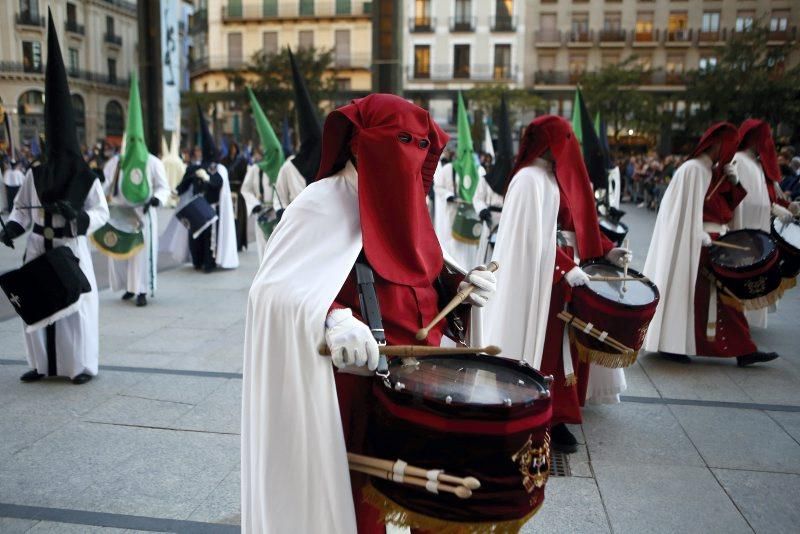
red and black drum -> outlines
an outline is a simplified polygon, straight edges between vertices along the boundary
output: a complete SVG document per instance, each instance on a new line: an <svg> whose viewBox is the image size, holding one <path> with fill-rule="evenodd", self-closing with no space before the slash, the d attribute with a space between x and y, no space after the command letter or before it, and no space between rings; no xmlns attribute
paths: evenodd
<svg viewBox="0 0 800 534"><path fill-rule="evenodd" d="M375 402L368 428L368 449L374 456L401 460L426 469L442 469L448 473L477 478L482 485L466 500L447 493L434 494L423 489L374 478L366 493L367 500L380 510L385 521L435 532L467 527L469 532L517 531L542 505L550 467L549 425L552 413L549 386L553 378L546 378L524 362L494 356L466 355L424 357L392 361L388 380L377 379L373 387Z"/></svg>
<svg viewBox="0 0 800 534"><path fill-rule="evenodd" d="M771 228L771 236L777 244L780 255L780 264L781 276L785 279L795 279L800 273L800 224L796 220L788 223L783 223L779 219L773 218Z"/></svg>
<svg viewBox="0 0 800 534"><path fill-rule="evenodd" d="M709 257L714 274L724 287L741 300L744 309L753 310L764 308L776 302L783 293L780 262L778 247L768 234L760 230L746 229L729 232L717 240L731 246L712 246Z"/></svg>
<svg viewBox="0 0 800 534"><path fill-rule="evenodd" d="M601 340L585 331L571 328L569 332L578 349L581 360L612 368L627 367L635 362L646 335L648 327L655 313L660 297L659 289L639 272L629 268L626 275L634 280L620 281L624 274L624 269L602 259L585 261L581 267L592 279L584 286L574 288L569 308L571 314L578 318L600 334ZM631 350L623 352L604 340L609 336Z"/></svg>

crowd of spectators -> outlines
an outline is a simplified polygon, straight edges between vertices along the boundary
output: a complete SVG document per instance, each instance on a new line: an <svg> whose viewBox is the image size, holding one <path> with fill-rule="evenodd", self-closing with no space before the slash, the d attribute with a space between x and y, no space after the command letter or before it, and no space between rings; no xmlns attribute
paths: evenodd
<svg viewBox="0 0 800 534"><path fill-rule="evenodd" d="M685 156L671 155L661 158L654 153L643 155L636 155L625 158L618 163L623 182L622 201L634 203L641 208L646 208L657 211L665 191L675 171L685 160Z"/></svg>

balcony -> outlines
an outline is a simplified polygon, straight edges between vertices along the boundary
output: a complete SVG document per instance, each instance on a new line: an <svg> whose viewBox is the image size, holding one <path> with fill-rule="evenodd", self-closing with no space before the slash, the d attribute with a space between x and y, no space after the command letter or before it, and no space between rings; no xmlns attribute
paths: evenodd
<svg viewBox="0 0 800 534"><path fill-rule="evenodd" d="M627 31L617 28L612 29L605 29L598 31L598 40L601 46L623 46L627 38Z"/></svg>
<svg viewBox="0 0 800 534"><path fill-rule="evenodd" d="M476 24L476 19L473 17L449 17L449 27L451 32L474 32Z"/></svg>
<svg viewBox="0 0 800 534"><path fill-rule="evenodd" d="M538 85L566 85L570 84L570 73L561 71L537 71L534 76L534 83Z"/></svg>
<svg viewBox="0 0 800 534"><path fill-rule="evenodd" d="M723 29L709 30L705 30L701 29L694 32L696 37L697 42L701 44L716 43L722 42L726 40L727 30Z"/></svg>
<svg viewBox="0 0 800 534"><path fill-rule="evenodd" d="M258 22L266 20L295 19L318 19L367 18L371 16L371 2L365 2L359 6L356 2L351 2L349 6L339 2L294 2L269 3L265 2L254 2L232 5L226 5L222 7L222 23L253 22Z"/></svg>
<svg viewBox="0 0 800 534"><path fill-rule="evenodd" d="M437 65L427 66L429 68L418 68L410 67L407 72L408 79L414 81L449 81L460 80L481 82L482 81L516 81L518 70L517 66L507 65L471 65L465 68L458 69L452 64Z"/></svg>
<svg viewBox="0 0 800 534"><path fill-rule="evenodd" d="M129 12L130 14L135 15L137 11L137 6L135 2L131 2L124 0L103 0L105 3Z"/></svg>
<svg viewBox="0 0 800 534"><path fill-rule="evenodd" d="M517 17L513 16L494 16L490 18L490 26L492 32L515 32L517 25Z"/></svg>
<svg viewBox="0 0 800 534"><path fill-rule="evenodd" d="M562 41L562 35L560 30L554 29L540 29L535 32L536 47L547 47L560 46Z"/></svg>
<svg viewBox="0 0 800 534"><path fill-rule="evenodd" d="M120 78L114 75L77 69L68 69L68 75L71 79L93 83L97 83L116 86L122 88L128 88L130 80L126 78ZM43 74L43 65L34 66L23 62L0 62L0 73L7 73L11 74L16 73L39 74Z"/></svg>
<svg viewBox="0 0 800 534"><path fill-rule="evenodd" d="M668 46L672 45L681 46L689 46L692 41L693 31L690 29L681 29L677 30L668 30L666 33L666 37L665 42Z"/></svg>
<svg viewBox="0 0 800 534"><path fill-rule="evenodd" d="M45 17L28 11L24 11L17 14L16 19L16 24L22 26L26 26L44 28L45 26Z"/></svg>
<svg viewBox="0 0 800 534"><path fill-rule="evenodd" d="M684 72L672 71L657 70L643 73L642 79L641 81L642 85L658 85L681 86L686 84L686 76Z"/></svg>
<svg viewBox="0 0 800 534"><path fill-rule="evenodd" d="M768 41L771 44L786 43L784 42L793 41L797 39L797 27L793 27L791 28L787 28L783 30L774 30L769 32Z"/></svg>
<svg viewBox="0 0 800 534"><path fill-rule="evenodd" d="M78 35L85 35L85 29L84 25L78 24L77 21L71 20L67 20L65 23L65 30L66 32Z"/></svg>
<svg viewBox="0 0 800 534"><path fill-rule="evenodd" d="M334 51L333 66L336 69L348 70L359 69L369 69L372 62L372 57L368 54L349 54L337 55Z"/></svg>
<svg viewBox="0 0 800 534"><path fill-rule="evenodd" d="M409 28L411 33L431 33L435 31L436 23L436 18L426 17L413 17L408 19Z"/></svg>
<svg viewBox="0 0 800 534"><path fill-rule="evenodd" d="M650 46L656 46L660 38L660 31L657 29L653 29L648 31L635 31L633 35L633 39L632 44L634 47L639 46L645 47Z"/></svg>
<svg viewBox="0 0 800 534"><path fill-rule="evenodd" d="M198 11L193 15L191 17L189 23L189 35L195 35L205 33L207 33L208 29L208 22L207 11L204 9Z"/></svg>
<svg viewBox="0 0 800 534"><path fill-rule="evenodd" d="M588 29L584 30L573 30L569 32L568 37L568 45L570 46L587 47L592 45L593 37L593 31Z"/></svg>
<svg viewBox="0 0 800 534"><path fill-rule="evenodd" d="M122 44L122 36L111 33L104 33L104 42L114 46L120 47Z"/></svg>

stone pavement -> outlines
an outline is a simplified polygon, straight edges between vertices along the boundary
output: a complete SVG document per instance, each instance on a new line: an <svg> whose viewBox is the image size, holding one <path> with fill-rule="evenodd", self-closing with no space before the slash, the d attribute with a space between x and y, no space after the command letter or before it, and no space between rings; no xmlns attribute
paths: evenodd
<svg viewBox="0 0 800 534"><path fill-rule="evenodd" d="M246 294L257 265L254 250L243 255L239 270L205 275L183 266L161 274L158 294L147 308L139 309L107 291L101 293L101 373L97 379L79 388L59 379L24 385L17 380L26 367L19 319L0 321L0 532L236 532L239 524L239 446L242 351ZM551 477L543 510L525 527L524 532L634 533L653 532L793 532L800 523L796 497L800 491L800 358L796 346L800 290L793 291L781 303L779 313L771 316L769 330L754 333L763 349L780 351L782 359L759 367L739 370L731 361L697 359L689 366L668 362L646 353L627 372L629 388L620 406L587 406L584 425L575 429L584 445L569 461L571 476ZM636 266L643 262L654 218L652 213L628 207ZM8 251L0 248L0 265L8 265Z"/></svg>

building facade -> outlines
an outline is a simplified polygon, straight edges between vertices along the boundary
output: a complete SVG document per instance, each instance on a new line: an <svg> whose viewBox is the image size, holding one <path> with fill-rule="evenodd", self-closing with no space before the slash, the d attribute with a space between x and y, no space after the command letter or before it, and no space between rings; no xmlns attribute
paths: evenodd
<svg viewBox="0 0 800 534"><path fill-rule="evenodd" d="M130 74L136 68L137 26L135 3L124 0L67 0L46 2L42 0L7 0L0 3L0 102L12 120L12 135L16 142L29 141L39 133L44 133L44 72L47 59L47 7L52 10L71 89L79 136L83 143L93 143L103 138L118 143L124 130Z"/></svg>
<svg viewBox="0 0 800 534"><path fill-rule="evenodd" d="M255 53L276 53L287 46L293 49L310 48L333 51L337 87L343 91L367 91L371 90L372 31L371 2L360 0L342 0L323 2L312 0L279 1L275 0L198 0L190 29L193 39L193 44L190 77L192 90L199 93L224 93L235 89L229 74L238 71L247 79L247 66ZM217 129L227 134L237 133L242 118L235 102L220 102L217 106Z"/></svg>

